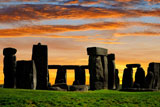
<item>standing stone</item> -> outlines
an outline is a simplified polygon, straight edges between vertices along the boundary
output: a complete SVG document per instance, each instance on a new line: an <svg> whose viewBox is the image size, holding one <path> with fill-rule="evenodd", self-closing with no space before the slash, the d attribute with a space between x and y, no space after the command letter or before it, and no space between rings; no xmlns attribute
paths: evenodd
<svg viewBox="0 0 160 107"><path fill-rule="evenodd" d="M47 89L48 87L48 74L49 76L48 69L48 50L47 45L41 45L40 43L37 45L33 45L33 47L32 60L34 60L36 66L37 74L37 89Z"/></svg>
<svg viewBox="0 0 160 107"><path fill-rule="evenodd" d="M145 71L142 69L144 68L138 67L135 75L135 79L134 88L145 88Z"/></svg>
<svg viewBox="0 0 160 107"><path fill-rule="evenodd" d="M87 48L87 52L89 56L89 65L90 81L90 88L91 90L104 89L108 89L108 67L107 56L106 58L107 54L107 49L95 47L90 47L92 48Z"/></svg>
<svg viewBox="0 0 160 107"><path fill-rule="evenodd" d="M74 80L73 85L85 85L85 69L81 67L77 67L75 70L75 82Z"/></svg>
<svg viewBox="0 0 160 107"><path fill-rule="evenodd" d="M4 88L15 88L15 80L16 66L16 56L15 55L17 51L15 48L4 48L3 52L4 58L4 70L3 68L4 76Z"/></svg>
<svg viewBox="0 0 160 107"><path fill-rule="evenodd" d="M148 67L148 72L146 77L145 80L146 83L145 84L146 86L145 87L149 89L153 89L154 75L151 69L151 67Z"/></svg>
<svg viewBox="0 0 160 107"><path fill-rule="evenodd" d="M108 88L111 89L115 89L116 88L115 85L115 54L110 54L106 57L108 58Z"/></svg>
<svg viewBox="0 0 160 107"><path fill-rule="evenodd" d="M160 63L153 63L155 62L149 64L149 68L150 72L152 72L154 76L153 82L152 85L153 90L154 89L158 89L156 90L160 89ZM151 75L151 74L150 73L150 75Z"/></svg>
<svg viewBox="0 0 160 107"><path fill-rule="evenodd" d="M34 62L35 61L17 61L16 74L16 88L29 89L36 89L37 82L36 73L36 68Z"/></svg>
<svg viewBox="0 0 160 107"><path fill-rule="evenodd" d="M66 69L63 67L59 67L61 68L58 68L56 77L55 84L66 84Z"/></svg>
<svg viewBox="0 0 160 107"><path fill-rule="evenodd" d="M118 69L116 69L115 72L115 83L116 89L119 89L119 83L120 85L119 78L118 73L119 73Z"/></svg>
<svg viewBox="0 0 160 107"><path fill-rule="evenodd" d="M127 67L129 68L125 68L124 70L122 84L122 88L124 89L128 88L132 88L133 86L133 72L132 67Z"/></svg>

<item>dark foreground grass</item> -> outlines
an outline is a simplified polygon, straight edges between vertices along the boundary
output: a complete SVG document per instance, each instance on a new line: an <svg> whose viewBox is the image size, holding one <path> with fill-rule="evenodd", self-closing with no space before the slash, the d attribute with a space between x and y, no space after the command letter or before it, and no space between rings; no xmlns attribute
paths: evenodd
<svg viewBox="0 0 160 107"><path fill-rule="evenodd" d="M141 106L146 107L151 107L153 106L160 107L160 92L124 92L109 90L90 91L86 92L67 92L53 91L37 90L33 90L13 89L6 89L0 88L0 107L5 107L3 106L10 107L52 107L59 106L57 107L64 106L88 106L103 107L114 106L119 106L126 107L124 106L135 107Z"/></svg>

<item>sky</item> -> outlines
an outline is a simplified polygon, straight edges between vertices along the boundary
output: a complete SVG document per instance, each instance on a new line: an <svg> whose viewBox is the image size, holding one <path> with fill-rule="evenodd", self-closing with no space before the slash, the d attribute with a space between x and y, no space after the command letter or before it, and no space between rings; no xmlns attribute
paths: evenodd
<svg viewBox="0 0 160 107"><path fill-rule="evenodd" d="M48 45L48 61L49 65L88 65L88 57L86 49L88 47L100 47L108 49L108 53L115 53L116 57L115 64L116 62L116 68L119 69L119 76L122 80L123 71L126 64L139 63L144 68L146 72L149 62L160 62L160 0L0 0L0 84L3 84L4 75L3 74L3 49L8 47L12 47L18 49L16 54L17 60L31 60L32 52L32 45L40 42L43 44ZM67 71L67 83L72 84L74 77L74 70ZM50 81L53 85L56 74L56 70L50 70ZM87 85L89 81L89 75L87 70Z"/></svg>

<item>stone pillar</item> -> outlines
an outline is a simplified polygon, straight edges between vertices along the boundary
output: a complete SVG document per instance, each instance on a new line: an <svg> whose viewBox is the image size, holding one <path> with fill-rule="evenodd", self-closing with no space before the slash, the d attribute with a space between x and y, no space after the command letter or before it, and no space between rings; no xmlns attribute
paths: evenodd
<svg viewBox="0 0 160 107"><path fill-rule="evenodd" d="M129 68L125 68L123 74L122 87L123 89L132 88L133 86L133 71L132 67L127 67Z"/></svg>
<svg viewBox="0 0 160 107"><path fill-rule="evenodd" d="M34 61L17 61L16 74L16 88L29 89L36 89L37 82L36 73L36 69Z"/></svg>
<svg viewBox="0 0 160 107"><path fill-rule="evenodd" d="M90 81L90 88L91 90L104 89L108 89L108 68L107 53L107 49L95 47L90 47L92 48L87 48L87 52L89 56L89 65Z"/></svg>
<svg viewBox="0 0 160 107"><path fill-rule="evenodd" d="M145 71L142 69L144 68L138 67L136 72L135 77L134 88L145 88Z"/></svg>
<svg viewBox="0 0 160 107"><path fill-rule="evenodd" d="M16 66L16 56L15 55L17 51L15 48L4 48L3 52L4 58L4 70L3 68L4 76L4 88L15 88L15 80Z"/></svg>
<svg viewBox="0 0 160 107"><path fill-rule="evenodd" d="M151 67L148 67L148 71L147 75L145 79L145 87L149 89L153 89L154 75L152 71Z"/></svg>
<svg viewBox="0 0 160 107"><path fill-rule="evenodd" d="M63 67L59 67L61 68L58 68L56 77L55 84L66 84L66 69Z"/></svg>
<svg viewBox="0 0 160 107"><path fill-rule="evenodd" d="M155 62L151 63L150 62L149 67L150 71L148 71L153 73L153 76L151 77L154 77L152 85L153 90L154 89L158 89L156 90L160 89L160 63L153 63Z"/></svg>
<svg viewBox="0 0 160 107"><path fill-rule="evenodd" d="M118 73L119 73L118 69L116 69L115 72L115 85L116 89L119 89L119 83L120 85L119 78Z"/></svg>
<svg viewBox="0 0 160 107"><path fill-rule="evenodd" d="M78 66L75 70L75 82L74 80L73 85L85 85L85 80L86 82L85 77L85 69L79 66L79 68Z"/></svg>
<svg viewBox="0 0 160 107"><path fill-rule="evenodd" d="M110 54L107 56L108 60L108 89L115 89L116 88L115 85L115 54Z"/></svg>
<svg viewBox="0 0 160 107"><path fill-rule="evenodd" d="M41 45L40 43L37 45L33 45L33 47L32 60L34 60L36 66L37 74L37 89L47 89L48 87L48 74L49 76L48 69L48 50L47 45Z"/></svg>

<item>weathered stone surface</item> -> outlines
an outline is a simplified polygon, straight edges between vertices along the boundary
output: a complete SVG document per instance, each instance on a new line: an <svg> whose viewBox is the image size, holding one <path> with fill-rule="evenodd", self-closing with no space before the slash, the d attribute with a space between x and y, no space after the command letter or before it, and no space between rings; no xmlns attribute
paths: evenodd
<svg viewBox="0 0 160 107"><path fill-rule="evenodd" d="M59 89L59 91L67 91L69 88L67 84L63 83L58 83L54 85L50 88L53 89Z"/></svg>
<svg viewBox="0 0 160 107"><path fill-rule="evenodd" d="M150 70L148 72L152 72L153 73L153 77L155 78L153 79L152 87L153 89L157 89L157 90L160 89L160 79L159 79L160 78L160 63L155 63L153 62L149 64L149 68L148 69ZM151 75L151 74L150 74ZM152 76L151 77L152 77ZM148 85L149 85L149 84Z"/></svg>
<svg viewBox="0 0 160 107"><path fill-rule="evenodd" d="M6 48L3 50L4 58L4 62L3 60L4 64L4 70L3 68L4 76L4 88L15 88L16 84L15 85L15 80L16 66L16 55L15 57L14 53L15 55L17 50L13 48Z"/></svg>
<svg viewBox="0 0 160 107"><path fill-rule="evenodd" d="M110 54L107 56L108 60L108 89L115 89L115 60L114 62L115 58L115 55L114 54Z"/></svg>
<svg viewBox="0 0 160 107"><path fill-rule="evenodd" d="M3 53L3 55L7 56L8 55L12 56L16 54L17 50L14 48L8 47L10 48L4 48Z"/></svg>
<svg viewBox="0 0 160 107"><path fill-rule="evenodd" d="M48 71L48 50L47 45L41 45L40 43L37 45L33 45L33 47L32 60L34 60L36 66L37 72L37 89L47 89L48 87L48 74L49 76Z"/></svg>
<svg viewBox="0 0 160 107"><path fill-rule="evenodd" d="M55 83L55 84L64 83L66 84L66 69L62 67L58 69L57 72Z"/></svg>
<svg viewBox="0 0 160 107"><path fill-rule="evenodd" d="M16 74L16 88L29 89L36 89L37 82L36 73L36 68L34 62L35 61L17 61Z"/></svg>
<svg viewBox="0 0 160 107"><path fill-rule="evenodd" d="M122 87L123 89L128 88L132 88L133 86L133 71L131 67L127 68L124 69L124 70L122 83Z"/></svg>
<svg viewBox="0 0 160 107"><path fill-rule="evenodd" d="M145 70L144 72L143 68L140 67L139 69L138 67L135 75L135 82L133 87L136 88L145 88Z"/></svg>
<svg viewBox="0 0 160 107"><path fill-rule="evenodd" d="M79 68L78 66L75 70L75 82L74 80L73 85L85 85L85 69L79 66Z"/></svg>
<svg viewBox="0 0 160 107"><path fill-rule="evenodd" d="M152 72L149 70L145 79L146 83L145 82L146 88L151 89L153 88L154 76L153 72Z"/></svg>
<svg viewBox="0 0 160 107"><path fill-rule="evenodd" d="M130 68L134 68L135 67L140 68L142 66L139 64L127 64L126 67Z"/></svg>
<svg viewBox="0 0 160 107"><path fill-rule="evenodd" d="M107 55L108 50L104 48L96 47L91 47L87 48L87 51L88 55L103 55L103 56Z"/></svg>
<svg viewBox="0 0 160 107"><path fill-rule="evenodd" d="M88 86L84 85L74 85L70 86L70 91L88 91Z"/></svg>
<svg viewBox="0 0 160 107"><path fill-rule="evenodd" d="M108 89L108 63L107 56L101 56L101 57L103 68L104 82L104 89Z"/></svg>
<svg viewBox="0 0 160 107"><path fill-rule="evenodd" d="M89 56L89 66L90 80L90 88L91 90L104 89L104 80L103 67L102 63L101 56Z"/></svg>
<svg viewBox="0 0 160 107"><path fill-rule="evenodd" d="M119 73L118 69L116 69L115 72L115 83L116 89L119 89L119 83L120 85L119 78L118 73Z"/></svg>

